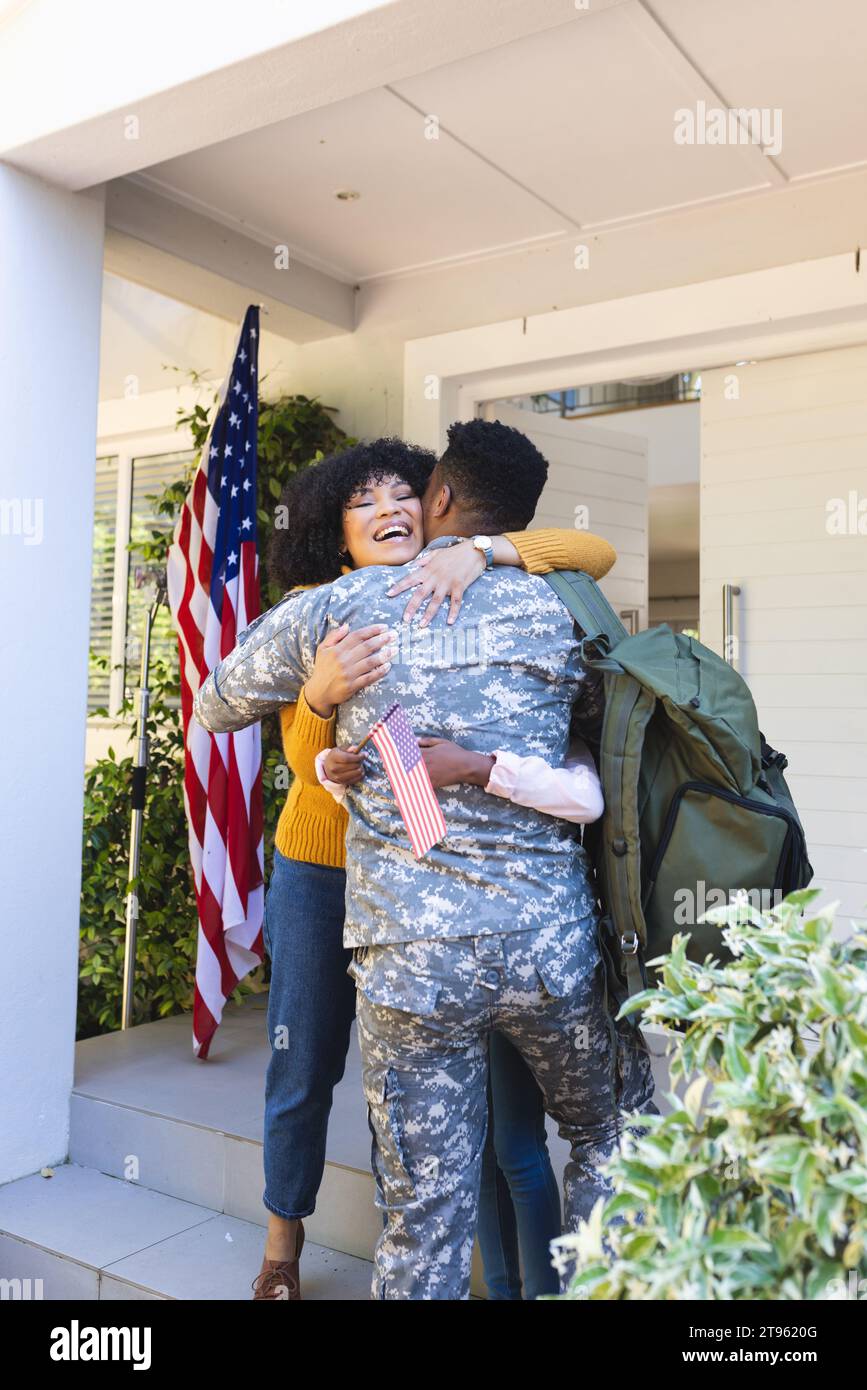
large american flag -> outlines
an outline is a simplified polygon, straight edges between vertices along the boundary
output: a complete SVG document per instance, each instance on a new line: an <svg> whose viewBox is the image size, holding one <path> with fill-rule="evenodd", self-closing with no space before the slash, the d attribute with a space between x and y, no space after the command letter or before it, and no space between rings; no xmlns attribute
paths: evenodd
<svg viewBox="0 0 867 1390"><path fill-rule="evenodd" d="M229 376L223 385L212 426L175 531L168 559L168 597L179 640L185 760L184 791L199 921L193 1030L195 1055L206 1058L226 1001L237 983L263 959L263 829L261 740L259 723L237 734L210 734L192 718L193 701L200 685L213 667L234 648L238 634L260 613L256 524L258 307L248 307Z"/></svg>
<svg viewBox="0 0 867 1390"><path fill-rule="evenodd" d="M380 753L402 817L408 831L414 854L419 858L446 835L446 825L415 735L399 702L394 702L372 729L369 737Z"/></svg>

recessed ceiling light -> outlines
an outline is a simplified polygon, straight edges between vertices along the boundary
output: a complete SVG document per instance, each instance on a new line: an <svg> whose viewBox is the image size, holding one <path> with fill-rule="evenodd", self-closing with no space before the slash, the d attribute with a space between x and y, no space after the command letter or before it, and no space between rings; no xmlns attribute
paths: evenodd
<svg viewBox="0 0 867 1390"><path fill-rule="evenodd" d="M361 196L360 192L349 189L342 189L336 191L334 195L338 200L345 201L349 201L358 200Z"/></svg>

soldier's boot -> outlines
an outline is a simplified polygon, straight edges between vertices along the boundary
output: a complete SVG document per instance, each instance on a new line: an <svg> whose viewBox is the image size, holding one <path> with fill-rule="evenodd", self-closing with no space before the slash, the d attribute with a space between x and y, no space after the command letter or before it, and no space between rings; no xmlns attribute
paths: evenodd
<svg viewBox="0 0 867 1390"><path fill-rule="evenodd" d="M285 1260L271 1260L264 1257L260 1273L252 1283L253 1293L253 1300L274 1300L301 1301L299 1262L305 1238L303 1223L300 1219L293 1223L295 1227L295 1244L292 1258Z"/></svg>

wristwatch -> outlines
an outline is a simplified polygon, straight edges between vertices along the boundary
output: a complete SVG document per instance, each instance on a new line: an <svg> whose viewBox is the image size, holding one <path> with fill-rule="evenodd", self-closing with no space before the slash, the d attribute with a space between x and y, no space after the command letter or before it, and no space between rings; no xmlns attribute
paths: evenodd
<svg viewBox="0 0 867 1390"><path fill-rule="evenodd" d="M472 544L474 548L484 555L486 563L486 568L491 569L494 563L493 546L491 538L486 535L479 534L472 537Z"/></svg>

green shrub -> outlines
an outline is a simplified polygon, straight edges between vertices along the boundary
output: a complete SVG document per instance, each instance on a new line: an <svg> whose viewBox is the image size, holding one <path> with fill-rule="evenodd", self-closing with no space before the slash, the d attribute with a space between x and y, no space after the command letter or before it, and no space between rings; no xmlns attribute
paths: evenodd
<svg viewBox="0 0 867 1390"><path fill-rule="evenodd" d="M658 989L647 991L630 1006L643 1010L643 1022L680 1026L672 1035L671 1080L687 1083L682 1099L671 1094L672 1114L640 1117L645 1133L632 1134L609 1164L615 1192L579 1231L556 1242L562 1271L572 1275L567 1297L596 1299L791 1300L859 1297L867 1290L867 1165L867 936L857 933L844 942L833 936L833 909L809 910L819 891L803 889L765 915L737 905L708 912L708 919L727 924L723 934L735 958L726 964L689 962L684 938L677 937Z"/></svg>
<svg viewBox="0 0 867 1390"><path fill-rule="evenodd" d="M183 747L179 703L179 677L176 653L170 662L158 658L151 665L150 753L140 871L136 885L139 913L134 992L134 1022L140 1023L192 1009L198 924L183 798ZM83 838L79 989L77 1037L83 1038L120 1028L130 824L131 755L118 759L112 750L86 772ZM259 401L258 519L260 557L264 555L276 500L291 474L354 441L337 426L324 406L303 396L286 396L275 402ZM266 872L270 859L275 828L291 781L283 761L278 719L272 718L262 725ZM174 519L187 495L192 469L155 499L157 513ZM149 563L164 564L170 537L156 528L148 541L135 547ZM190 427L198 452L208 435L209 411L198 405L191 416L179 416L179 425ZM267 978L267 961L241 983L234 997L263 988ZM268 579L266 565L259 560L263 608L281 597ZM122 717L133 720L132 702L126 703ZM104 659L91 654L92 664L108 666Z"/></svg>

